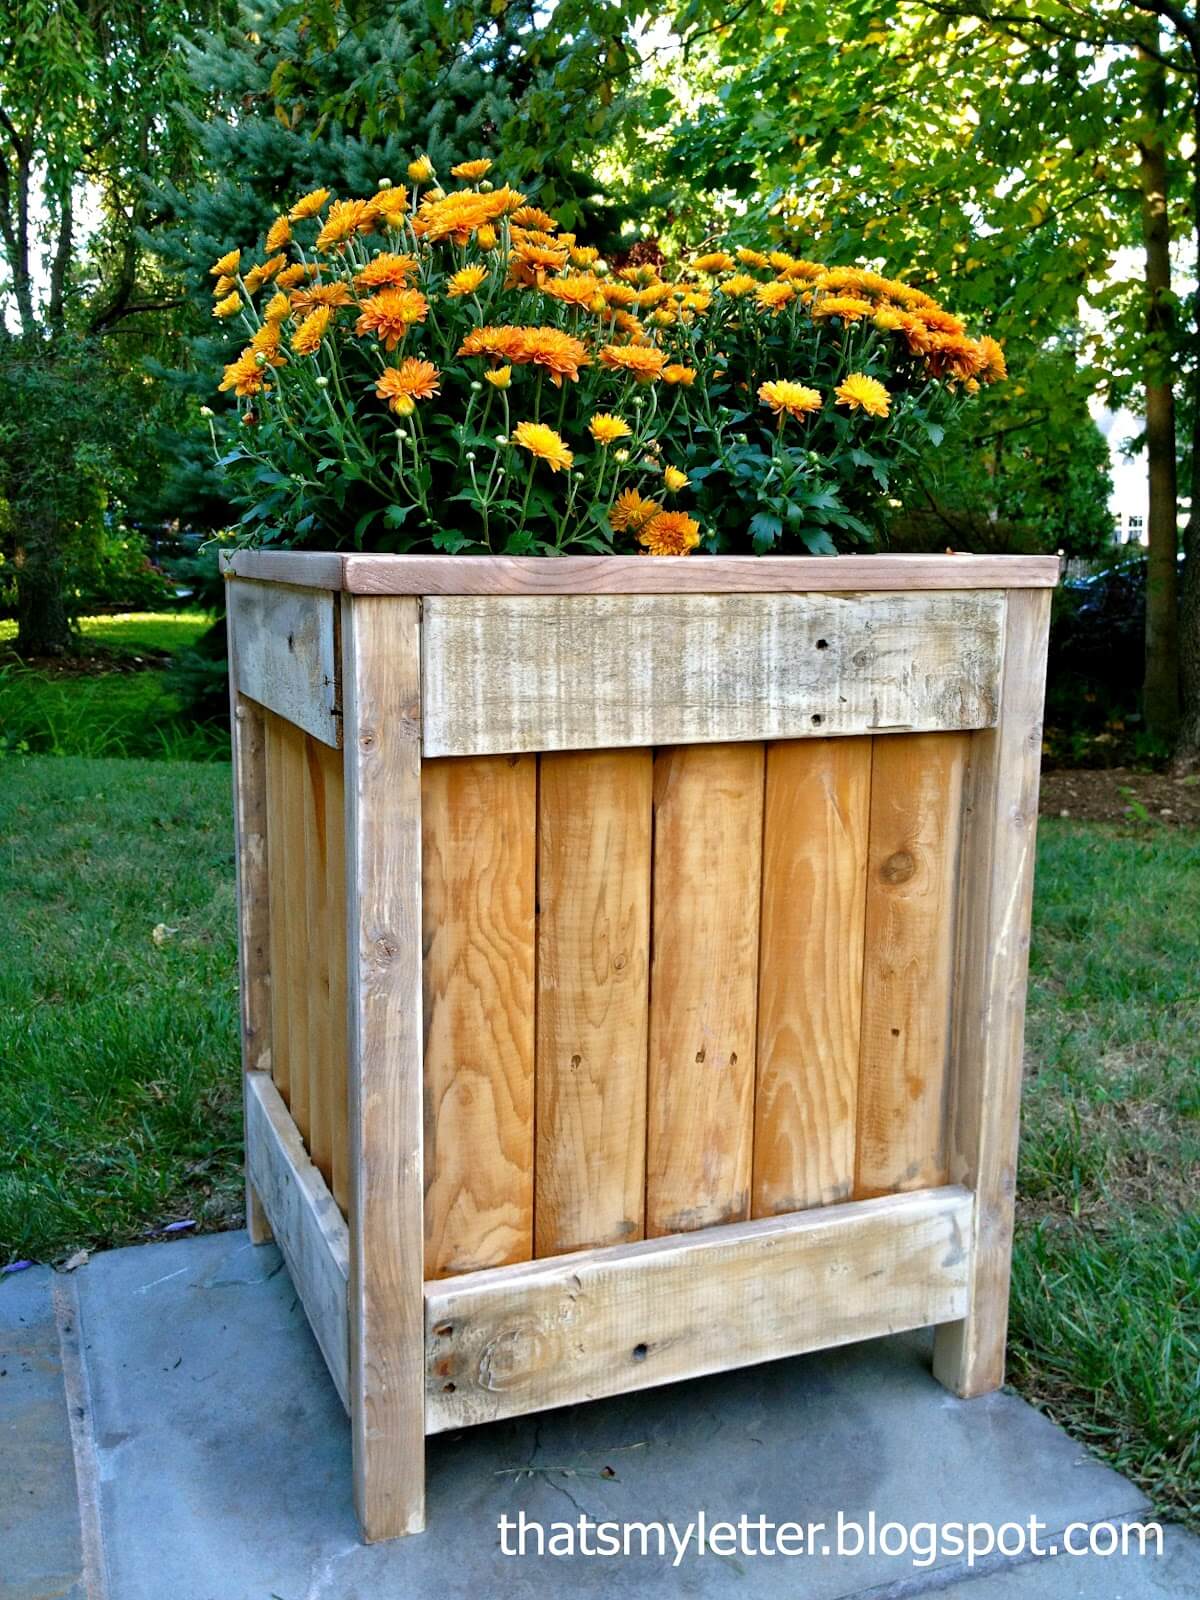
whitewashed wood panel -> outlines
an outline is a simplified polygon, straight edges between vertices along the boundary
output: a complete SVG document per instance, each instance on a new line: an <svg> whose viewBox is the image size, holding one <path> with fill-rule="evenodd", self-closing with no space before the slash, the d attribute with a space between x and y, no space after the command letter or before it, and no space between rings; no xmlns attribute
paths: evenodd
<svg viewBox="0 0 1200 1600"><path fill-rule="evenodd" d="M996 717L1006 599L1000 590L903 593L512 597L430 596L423 603L422 652L423 750L426 757L987 727Z"/></svg>
<svg viewBox="0 0 1200 1600"><path fill-rule="evenodd" d="M341 746L341 723L333 592L279 583L236 579L225 585L230 625L237 642L238 685L240 692L331 746Z"/></svg>
<svg viewBox="0 0 1200 1600"><path fill-rule="evenodd" d="M426 1432L433 1433L960 1318L966 1306L973 1200L967 1190L949 1186L492 1269L426 1284Z"/></svg>

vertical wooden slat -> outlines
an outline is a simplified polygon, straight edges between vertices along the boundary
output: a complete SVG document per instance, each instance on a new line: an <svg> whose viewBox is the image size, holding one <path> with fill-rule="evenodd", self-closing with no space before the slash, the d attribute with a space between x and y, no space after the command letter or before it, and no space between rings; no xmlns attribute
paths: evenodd
<svg viewBox="0 0 1200 1600"><path fill-rule="evenodd" d="M753 1137L756 1003L765 751L760 743L680 746L657 754L654 765L653 929L650 1003L646 1178L646 1235L651 1237L744 1220L749 1214Z"/></svg>
<svg viewBox="0 0 1200 1600"><path fill-rule="evenodd" d="M302 770L304 843L303 874L305 901L305 975L309 1089L308 1104L309 1128L307 1146L311 1160L329 1184L332 1177L332 1084L330 1074L332 1041L330 949L339 937L344 939L344 930L332 927L327 900L329 842L323 755L338 754L310 734L303 734L304 765Z"/></svg>
<svg viewBox="0 0 1200 1600"><path fill-rule="evenodd" d="M869 737L779 742L768 745L764 831L753 1216L761 1217L849 1200L854 1187L868 831L873 743Z"/></svg>
<svg viewBox="0 0 1200 1600"><path fill-rule="evenodd" d="M967 1318L937 1328L933 1372L943 1383L965 1397L995 1390L1003 1383L1016 1173L1019 1107L1050 593L1030 590L1009 592L998 726L972 735L967 776L951 1054L952 1071L949 1175L975 1190L971 1239L963 1241L970 1253L970 1297Z"/></svg>
<svg viewBox="0 0 1200 1600"><path fill-rule="evenodd" d="M331 1170L330 1187L343 1214L348 1217L350 1168L348 1144L346 870L343 763L342 751L321 746L326 843L326 876L325 899L328 936L329 982L329 1141Z"/></svg>
<svg viewBox="0 0 1200 1600"><path fill-rule="evenodd" d="M267 843L267 734L263 709L239 693L236 629L229 629L233 793L235 828L235 870L238 913L238 952L240 1007L241 1062L247 1091L250 1073L271 1070L270 924ZM271 1238L270 1224L248 1174L246 1180L246 1221L252 1243L265 1243Z"/></svg>
<svg viewBox="0 0 1200 1600"><path fill-rule="evenodd" d="M545 755L540 762L539 789L535 1201L535 1255L543 1256L640 1238L643 1233L652 797L652 757L648 749Z"/></svg>
<svg viewBox="0 0 1200 1600"><path fill-rule="evenodd" d="M962 783L968 734L938 734L877 736L873 752L867 890L855 1196L860 1197L940 1185L946 1181L946 1099L948 1036Z"/></svg>
<svg viewBox="0 0 1200 1600"><path fill-rule="evenodd" d="M308 793L304 730L279 718L282 779L280 825L283 872L282 909L284 956L284 983L275 985L275 998L286 1018L289 1066L290 1111L307 1148L310 1128L309 1101L310 1096L308 989L308 952L306 882L306 830L305 815Z"/></svg>
<svg viewBox="0 0 1200 1600"><path fill-rule="evenodd" d="M348 954L350 1193L350 1391L356 1504L365 1536L372 1541L419 1531L424 1525L422 1048L419 602L414 598L342 596L342 629Z"/></svg>
<svg viewBox="0 0 1200 1600"><path fill-rule="evenodd" d="M288 868L287 850L286 757L283 721L271 712L262 712L266 735L268 883L269 917L269 958L272 992L271 1025L271 1066L273 1081L286 1104L291 1105L290 1039L288 1010L286 1004L287 988L286 891Z"/></svg>
<svg viewBox="0 0 1200 1600"><path fill-rule="evenodd" d="M428 1279L530 1259L533 1245L533 1127L536 757L495 756L427 761L422 768L422 892L424 939L425 1275Z"/></svg>

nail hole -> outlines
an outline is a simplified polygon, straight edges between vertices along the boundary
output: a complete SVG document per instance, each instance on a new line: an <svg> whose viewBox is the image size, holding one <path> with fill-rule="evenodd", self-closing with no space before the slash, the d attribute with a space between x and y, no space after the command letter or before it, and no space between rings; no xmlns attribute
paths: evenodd
<svg viewBox="0 0 1200 1600"><path fill-rule="evenodd" d="M824 639L818 639L816 642L816 648L819 650L824 650L828 648L828 641Z"/></svg>
<svg viewBox="0 0 1200 1600"><path fill-rule="evenodd" d="M448 1337L453 1333L453 1324L449 1322L443 1322L434 1328L435 1336Z"/></svg>
<svg viewBox="0 0 1200 1600"><path fill-rule="evenodd" d="M635 1361L640 1361L645 1360L648 1353L648 1346L644 1343L639 1343L633 1348L632 1357Z"/></svg>
<svg viewBox="0 0 1200 1600"><path fill-rule="evenodd" d="M452 1382L448 1382L443 1385L443 1392L448 1393L452 1393L456 1391L456 1385Z"/></svg>
<svg viewBox="0 0 1200 1600"><path fill-rule="evenodd" d="M890 1030L893 1037L900 1037L900 1029L894 1027Z"/></svg>
<svg viewBox="0 0 1200 1600"><path fill-rule="evenodd" d="M823 716L820 714L813 714L811 720L812 724L815 726L820 725L823 721Z"/></svg>

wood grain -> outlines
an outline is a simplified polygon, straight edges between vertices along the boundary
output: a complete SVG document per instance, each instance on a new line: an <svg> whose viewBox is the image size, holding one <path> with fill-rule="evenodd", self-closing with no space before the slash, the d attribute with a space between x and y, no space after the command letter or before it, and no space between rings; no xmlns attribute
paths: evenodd
<svg viewBox="0 0 1200 1600"><path fill-rule="evenodd" d="M351 1294L350 1387L356 1506L366 1539L379 1540L419 1531L424 1525L422 1087L420 732L420 639L417 601L342 598L343 677L348 738L344 749L348 951Z"/></svg>
<svg viewBox="0 0 1200 1600"><path fill-rule="evenodd" d="M962 1188L943 1188L728 1226L474 1274L426 1285L427 1366L426 1427L432 1433L624 1392L961 1317L966 1300L972 1196Z"/></svg>
<svg viewBox="0 0 1200 1600"><path fill-rule="evenodd" d="M309 1032L309 953L306 854L308 828L306 816L310 800L305 761L305 734L298 726L277 717L280 760L279 856L282 874L281 916L284 957L282 982L274 983L275 1010L287 1027L289 1111L307 1148L310 1134L311 1040Z"/></svg>
<svg viewBox="0 0 1200 1600"><path fill-rule="evenodd" d="M970 1308L964 1320L937 1331L933 1372L944 1384L966 1397L995 1390L1003 1383L1016 1177L1019 1109L1050 596L1013 594L1009 602L1001 712L996 730L972 738L967 780L954 993L949 1171L975 1191L970 1282Z"/></svg>
<svg viewBox="0 0 1200 1600"><path fill-rule="evenodd" d="M868 738L777 743L768 747L763 857L753 1215L766 1216L849 1200L854 1188L872 741Z"/></svg>
<svg viewBox="0 0 1200 1600"><path fill-rule="evenodd" d="M754 1113L755 1036L765 752L759 743L677 747L657 754L654 767L653 917L646 1164L646 1235L657 1236L743 1220L749 1215Z"/></svg>
<svg viewBox="0 0 1200 1600"><path fill-rule="evenodd" d="M536 759L500 756L426 762L422 770L425 1171L425 1276L430 1279L531 1258L533 1246L533 1142Z"/></svg>
<svg viewBox="0 0 1200 1600"><path fill-rule="evenodd" d="M334 946L345 942L345 928L333 925L328 898L330 869L329 824L326 809L326 784L323 755L335 760L339 755L308 734L303 739L304 764L301 776L304 795L303 881L304 887L305 983L308 1053L308 1136L305 1145L327 1185L332 1185L333 1093L332 1065L333 1037L331 956Z"/></svg>
<svg viewBox="0 0 1200 1600"><path fill-rule="evenodd" d="M683 744L986 726L996 715L1005 598L1001 592L911 593L813 596L785 594L533 597L430 597L423 605L423 748L426 756Z"/></svg>
<svg viewBox="0 0 1200 1600"><path fill-rule="evenodd" d="M347 996L347 901L343 753L321 747L321 766L324 792L325 858L325 916L328 933L329 1007L329 1056L328 1060L331 1190L344 1216L349 1217L350 1177L348 1122L349 1089L347 1075L348 1023Z"/></svg>
<svg viewBox="0 0 1200 1600"><path fill-rule="evenodd" d="M595 556L543 557L374 555L284 551L242 550L221 555L224 575L367 594L511 594L817 592L1055 587L1062 566L1056 556L919 555L898 554L828 557L693 556L689 557Z"/></svg>
<svg viewBox="0 0 1200 1600"><path fill-rule="evenodd" d="M259 1194L290 1275L343 1404L348 1406L348 1235L346 1225L320 1173L311 1162L281 1096L264 1073L248 1076L246 1101L248 1162L251 1181Z"/></svg>
<svg viewBox="0 0 1200 1600"><path fill-rule="evenodd" d="M643 750L544 756L540 763L538 848L539 904L536 1066L535 1254L542 1257L640 1237L643 1233L652 793L652 757Z"/></svg>
<svg viewBox="0 0 1200 1600"><path fill-rule="evenodd" d="M239 638L239 680L242 693L326 743L340 745L340 698L336 657L335 603L332 592L282 584L238 579L225 585L229 619Z"/></svg>
<svg viewBox="0 0 1200 1600"><path fill-rule="evenodd" d="M967 746L966 736L954 734L883 738L874 741L868 862L855 1194L860 1197L932 1186L946 1181L947 1062L962 784Z"/></svg>
<svg viewBox="0 0 1200 1600"><path fill-rule="evenodd" d="M272 991L270 1059L272 1078L286 1105L291 1103L290 1027L287 1003L288 992L286 894L288 868L287 755L282 720L268 712L262 712L265 739L268 878L268 954Z"/></svg>

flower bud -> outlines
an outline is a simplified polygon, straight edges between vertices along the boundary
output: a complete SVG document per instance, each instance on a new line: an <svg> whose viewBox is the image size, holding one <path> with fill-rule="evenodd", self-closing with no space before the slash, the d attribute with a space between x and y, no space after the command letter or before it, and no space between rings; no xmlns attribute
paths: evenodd
<svg viewBox="0 0 1200 1600"><path fill-rule="evenodd" d="M472 380L470 386L472 392L478 393L482 391L483 384L478 380Z"/></svg>
<svg viewBox="0 0 1200 1600"><path fill-rule="evenodd" d="M392 180L386 177L378 180L377 189L381 191L389 189L393 186Z"/></svg>
<svg viewBox="0 0 1200 1600"><path fill-rule="evenodd" d="M320 375L316 377L315 382L316 386L323 389L328 387L329 383L328 377L324 375Z"/></svg>
<svg viewBox="0 0 1200 1600"><path fill-rule="evenodd" d="M400 428L394 429L394 437L400 441L406 440L409 436L407 430Z"/></svg>
<svg viewBox="0 0 1200 1600"><path fill-rule="evenodd" d="M199 408L199 413L201 417L210 418L214 415L213 409L206 405L204 405Z"/></svg>
<svg viewBox="0 0 1200 1600"><path fill-rule="evenodd" d="M501 446L507 446L509 442L508 436L503 434L496 436L496 443Z"/></svg>
<svg viewBox="0 0 1200 1600"><path fill-rule="evenodd" d="M433 164L428 155L423 155L408 164L407 170L408 176L414 183L421 183L430 181L434 176L435 170Z"/></svg>
<svg viewBox="0 0 1200 1600"><path fill-rule="evenodd" d="M484 250L490 250L496 247L497 241L496 230L489 224L485 224L477 230L476 239L480 248Z"/></svg>
<svg viewBox="0 0 1200 1600"><path fill-rule="evenodd" d="M614 451L614 459L619 463L626 463L629 459L629 450L622 448Z"/></svg>
<svg viewBox="0 0 1200 1600"><path fill-rule="evenodd" d="M476 452L472 451L468 451L466 454L466 459L468 463L473 463L476 459Z"/></svg>

